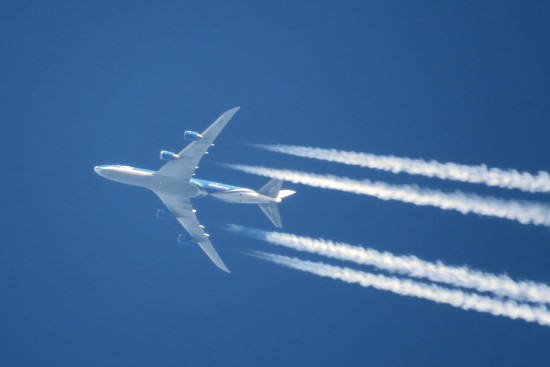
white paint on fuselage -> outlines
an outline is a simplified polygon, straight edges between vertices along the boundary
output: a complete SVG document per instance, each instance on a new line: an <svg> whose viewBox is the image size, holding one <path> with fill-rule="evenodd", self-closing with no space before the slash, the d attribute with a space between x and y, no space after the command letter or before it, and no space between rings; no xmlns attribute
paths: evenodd
<svg viewBox="0 0 550 367"><path fill-rule="evenodd" d="M128 166L116 165L104 165L94 167L94 171L101 176L105 178L117 182L137 186L149 188L152 182L154 172L152 171L143 170Z"/></svg>
<svg viewBox="0 0 550 367"><path fill-rule="evenodd" d="M219 200L232 203L251 204L266 204L276 202L280 202L280 200L273 198L268 197L260 194L250 189L241 188L237 189L223 191L212 193L209 195Z"/></svg>
<svg viewBox="0 0 550 367"><path fill-rule="evenodd" d="M154 171L121 165L104 165L95 167L94 171L101 176L110 180L121 183L146 188L155 191L184 198L209 195L214 198L225 202L245 204L259 204L278 203L282 200L263 195L253 190L245 188L236 188L232 186L226 190L213 192L209 193L188 181L165 176L157 175ZM220 189L227 188L224 184L210 182L210 185Z"/></svg>

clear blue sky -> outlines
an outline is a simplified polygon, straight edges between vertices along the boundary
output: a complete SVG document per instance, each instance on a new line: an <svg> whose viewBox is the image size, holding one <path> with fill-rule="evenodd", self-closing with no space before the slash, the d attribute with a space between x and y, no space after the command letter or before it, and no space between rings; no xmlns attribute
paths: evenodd
<svg viewBox="0 0 550 367"><path fill-rule="evenodd" d="M542 366L550 361L550 328L458 309L308 275L243 256L242 252L252 249L292 253L218 229L225 221L270 230L271 225L256 207L230 205L206 199L195 203L200 220L209 228L214 245L233 272L229 275L217 270L198 248L178 246L179 224L154 220L161 203L149 192L103 180L92 171L96 164L122 163L152 169L159 168L158 151L182 149L184 130L202 130L229 107L242 106L198 170L198 177L259 189L267 180L223 168L217 163L240 163L289 168L433 188L550 203L549 196L391 174L283 156L256 150L241 142L296 144L518 169L527 171L550 170L550 26L550 7L547 2L275 1L226 2L200 1L45 1L37 2L3 2L0 6L0 91L3 224L0 231L0 364L4 366L241 366L253 365L392 366ZM327 238L474 268L550 284L550 229L406 204L289 184L297 193L281 207L286 231L303 235Z"/></svg>

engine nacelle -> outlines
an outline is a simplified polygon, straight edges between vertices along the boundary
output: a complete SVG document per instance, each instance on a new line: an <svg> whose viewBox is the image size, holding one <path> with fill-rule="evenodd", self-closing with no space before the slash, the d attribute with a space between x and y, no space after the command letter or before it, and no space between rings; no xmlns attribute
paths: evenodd
<svg viewBox="0 0 550 367"><path fill-rule="evenodd" d="M160 152L160 160L167 161L171 161L180 158L180 156L173 152L164 150Z"/></svg>
<svg viewBox="0 0 550 367"><path fill-rule="evenodd" d="M191 236L187 233L183 233L178 235L178 244L183 245L189 245L193 244L193 240Z"/></svg>
<svg viewBox="0 0 550 367"><path fill-rule="evenodd" d="M205 137L201 134L194 131L185 131L184 134L184 139L190 141L195 141L203 138Z"/></svg>
<svg viewBox="0 0 550 367"><path fill-rule="evenodd" d="M172 219L173 216L172 215L168 210L164 209L158 209L156 214L156 218L160 220L167 220Z"/></svg>

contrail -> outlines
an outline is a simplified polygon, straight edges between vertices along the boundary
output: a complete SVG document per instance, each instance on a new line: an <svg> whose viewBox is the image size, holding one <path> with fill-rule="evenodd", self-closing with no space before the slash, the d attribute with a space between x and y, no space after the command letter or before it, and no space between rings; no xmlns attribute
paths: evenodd
<svg viewBox="0 0 550 367"><path fill-rule="evenodd" d="M453 286L474 289L481 292L491 292L497 296L512 298L519 301L550 304L550 286L530 281L515 281L506 275L499 275L473 270L467 267L449 266L438 261L434 263L420 259L415 256L400 256L387 252L382 252L369 248L359 247L333 241L299 236L293 234L253 229L237 225L229 224L225 228L234 233L241 234L262 240L275 245L279 245L296 250L309 252L336 259L353 262L357 264L374 266L379 269L386 271L448 284Z"/></svg>
<svg viewBox="0 0 550 367"><path fill-rule="evenodd" d="M550 174L545 171L539 171L537 175L512 169L491 168L484 165L472 166L453 163L443 163L433 160L427 161L420 159L414 159L370 154L357 152L288 145L266 145L250 144L256 147L275 152L297 156L364 167L397 173L403 172L410 174L471 183L479 183L489 186L520 190L535 193L550 193Z"/></svg>
<svg viewBox="0 0 550 367"><path fill-rule="evenodd" d="M485 198L471 194L467 194L457 191L453 193L446 193L436 190L423 189L412 185L391 185L381 182L375 182L367 180L358 181L349 178L330 175L320 175L297 171L276 169L258 166L236 165L227 165L228 167L248 173L266 177L275 178L306 185L377 197L382 200L394 200L421 206L431 206L446 210L454 210L463 214L474 213L485 216L490 216L512 220L525 224L550 226L550 206L538 203L533 203L510 200L504 200L489 197Z"/></svg>
<svg viewBox="0 0 550 367"><path fill-rule="evenodd" d="M410 280L363 272L341 267L268 253L256 252L253 256L287 267L321 276L339 280L349 283L355 283L365 287L371 287L381 290L389 291L401 295L425 299L459 308L466 310L471 310L514 319L522 319L528 322L535 322L541 325L550 326L550 312L545 306L534 306L518 303L512 300L502 300L458 290L450 289L432 284L427 284Z"/></svg>

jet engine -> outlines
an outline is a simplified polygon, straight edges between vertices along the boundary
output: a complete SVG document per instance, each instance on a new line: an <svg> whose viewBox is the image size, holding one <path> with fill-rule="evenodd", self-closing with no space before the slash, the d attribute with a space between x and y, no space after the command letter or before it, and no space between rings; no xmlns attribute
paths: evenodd
<svg viewBox="0 0 550 367"><path fill-rule="evenodd" d="M193 244L193 240L191 236L187 233L183 233L178 235L178 244L183 245L189 245Z"/></svg>
<svg viewBox="0 0 550 367"><path fill-rule="evenodd" d="M171 213L168 210L164 209L158 209L156 214L156 218L160 220L168 220L172 218L173 217Z"/></svg>
<svg viewBox="0 0 550 367"><path fill-rule="evenodd" d="M184 134L184 139L188 141L195 141L203 138L205 137L201 134L194 131L185 131Z"/></svg>
<svg viewBox="0 0 550 367"><path fill-rule="evenodd" d="M173 152L164 150L160 152L160 160L167 161L171 161L180 158L180 156Z"/></svg>

